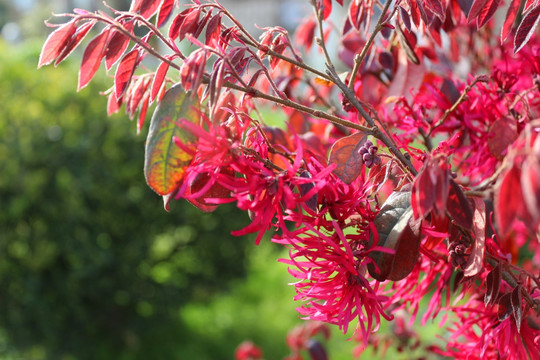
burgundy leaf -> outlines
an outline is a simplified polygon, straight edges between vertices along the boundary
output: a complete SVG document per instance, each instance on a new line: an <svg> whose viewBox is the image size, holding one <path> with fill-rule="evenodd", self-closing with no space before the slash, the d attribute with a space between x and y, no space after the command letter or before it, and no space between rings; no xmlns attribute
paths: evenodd
<svg viewBox="0 0 540 360"><path fill-rule="evenodd" d="M158 28L162 26L168 19L174 7L176 0L164 0L163 3L160 8L156 22L156 25Z"/></svg>
<svg viewBox="0 0 540 360"><path fill-rule="evenodd" d="M42 48L38 64L38 68L51 63L60 55L69 44L72 38L76 31L76 22L73 20L59 27L49 35Z"/></svg>
<svg viewBox="0 0 540 360"><path fill-rule="evenodd" d="M448 101L449 105L447 106L450 107L452 103L453 104L459 99L460 95L460 93L455 84L453 81L447 78L444 78L440 91L445 96Z"/></svg>
<svg viewBox="0 0 540 360"><path fill-rule="evenodd" d="M471 229L473 224L473 210L469 201L462 191L460 186L452 180L450 180L450 187L449 194L447 202L447 209L451 215L454 220L462 227L467 229Z"/></svg>
<svg viewBox="0 0 540 360"><path fill-rule="evenodd" d="M517 121L514 117L504 117L495 121L489 128L488 148L491 154L499 160L503 159L507 149L515 140L518 136Z"/></svg>
<svg viewBox="0 0 540 360"><path fill-rule="evenodd" d="M512 313L511 294L512 293L507 293L503 295L502 295L498 301L498 320L502 322L503 321L509 318Z"/></svg>
<svg viewBox="0 0 540 360"><path fill-rule="evenodd" d="M463 268L464 272L464 276L469 277L477 275L483 268L484 253L485 249L486 229L486 217L485 204L483 199L475 197L474 199L475 205L475 209L473 219L474 233L475 237L473 246L467 262Z"/></svg>
<svg viewBox="0 0 540 360"><path fill-rule="evenodd" d="M488 3L492 0L474 0L472 4L469 12L467 16L467 22L471 22L479 16L482 10L488 6Z"/></svg>
<svg viewBox="0 0 540 360"><path fill-rule="evenodd" d="M411 31L411 24L410 17L407 11L401 6L399 6L399 15L403 23L403 24L407 30Z"/></svg>
<svg viewBox="0 0 540 360"><path fill-rule="evenodd" d="M500 0L487 0L483 8L481 9L479 14L477 18L477 27L478 29L485 25L491 18L494 14L499 6Z"/></svg>
<svg viewBox="0 0 540 360"><path fill-rule="evenodd" d="M79 73L78 91L80 90L88 84L98 70L108 44L109 40L110 28L105 28L102 32L93 39L87 46L83 55L82 62Z"/></svg>
<svg viewBox="0 0 540 360"><path fill-rule="evenodd" d="M414 221L412 211L410 204L410 192L394 192L388 198L375 218L374 223L378 236L378 246L386 248L391 252L376 251L372 251L369 256L373 261L373 263L368 263L368 270L371 276L379 281L389 280L398 281L408 276L416 264L419 256L420 242L421 239L420 230L421 221ZM371 235L370 242L373 242L373 235Z"/></svg>
<svg viewBox="0 0 540 360"><path fill-rule="evenodd" d="M306 346L310 356L311 360L328 360L328 356L326 351L324 347L318 340L314 339L309 339L307 342Z"/></svg>
<svg viewBox="0 0 540 360"><path fill-rule="evenodd" d="M441 0L425 0L425 4L427 8L443 21L445 20L445 13L446 13Z"/></svg>
<svg viewBox="0 0 540 360"><path fill-rule="evenodd" d="M506 14L505 19L505 20L501 29L501 43L504 42L510 33L517 16L521 1L522 0L511 0L511 2Z"/></svg>
<svg viewBox="0 0 540 360"><path fill-rule="evenodd" d="M336 164L337 166L333 171L341 180L347 184L352 183L361 173L363 162L360 150L366 141L368 137L362 133L359 132L340 139L334 143L330 151L329 160L329 164Z"/></svg>
<svg viewBox="0 0 540 360"><path fill-rule="evenodd" d="M130 39L120 31L113 30L109 44L105 54L105 61L106 69L110 70L112 67L120 58L122 56L129 45ZM133 28L133 23L129 22L124 25L125 29L129 32L131 32Z"/></svg>
<svg viewBox="0 0 540 360"><path fill-rule="evenodd" d="M199 36L205 28L209 21L212 16L212 12L210 11L208 11L204 18L199 22L197 27L195 31L193 33L193 37L198 38Z"/></svg>
<svg viewBox="0 0 540 360"><path fill-rule="evenodd" d="M132 77L139 60L139 50L135 49L125 55L120 62L116 70L115 75L115 94L118 99L122 98Z"/></svg>
<svg viewBox="0 0 540 360"><path fill-rule="evenodd" d="M486 293L484 299L485 306L495 303L499 295L502 277L502 272L500 263L489 272L486 279Z"/></svg>
<svg viewBox="0 0 540 360"><path fill-rule="evenodd" d="M516 53L527 43L534 32L540 18L540 4L537 4L528 12L524 15L522 20L516 32L514 40L514 53Z"/></svg>
<svg viewBox="0 0 540 360"><path fill-rule="evenodd" d="M73 51L80 43L91 29L95 23L95 21L89 21L80 26L72 37L68 44L61 53L58 57L55 62L55 67L68 56L73 52Z"/></svg>
<svg viewBox="0 0 540 360"><path fill-rule="evenodd" d="M150 100L153 101L163 86L164 80L166 76L167 72L169 68L169 63L165 62L162 62L158 67L154 76L150 94Z"/></svg>
<svg viewBox="0 0 540 360"><path fill-rule="evenodd" d="M516 325L518 333L520 332L521 325L522 319L522 288L520 284L513 289L511 297L511 303L512 311Z"/></svg>
<svg viewBox="0 0 540 360"><path fill-rule="evenodd" d="M400 43L406 54L408 59L413 63L419 65L420 61L414 49L415 49L417 41L415 34L406 29L403 29L397 24L396 29Z"/></svg>
<svg viewBox="0 0 540 360"><path fill-rule="evenodd" d="M318 196L319 195L315 194L309 198L305 203L306 206L313 211L317 211ZM311 190L315 187L314 183L303 183L298 186L301 197L302 196L306 195ZM312 178L311 174L308 171L304 170L300 173L300 177L305 178Z"/></svg>
<svg viewBox="0 0 540 360"><path fill-rule="evenodd" d="M459 7L460 7L466 17L468 17L469 14L472 6L473 0L458 0Z"/></svg>

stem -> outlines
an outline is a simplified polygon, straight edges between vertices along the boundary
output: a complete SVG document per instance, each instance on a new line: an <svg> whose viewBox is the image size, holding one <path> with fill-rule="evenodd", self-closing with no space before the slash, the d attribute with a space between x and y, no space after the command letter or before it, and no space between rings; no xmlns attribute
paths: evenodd
<svg viewBox="0 0 540 360"><path fill-rule="evenodd" d="M354 81L359 71L361 65L373 43L376 36L383 28L383 19L385 24L388 20L384 20L385 15L389 8L392 1L390 0L386 0L383 8L374 30L370 36L368 40L364 46L360 54L355 56L354 61L354 66L351 72L349 79L349 89L354 92Z"/></svg>
<svg viewBox="0 0 540 360"><path fill-rule="evenodd" d="M503 280L507 282L513 289L519 285L520 285L514 274L510 271L504 266L502 270L502 276ZM540 304L537 300L533 299L525 288L526 287L522 287L522 294L525 300L530 307L538 314L540 314ZM496 267L500 263L502 264L500 260L489 254L486 254L486 260L491 266Z"/></svg>
<svg viewBox="0 0 540 360"><path fill-rule="evenodd" d="M311 108L288 99L285 99L264 93L252 87L242 87L232 83L228 82L223 85L229 88L243 92L255 98L260 98L309 114L316 117L325 119L335 124L358 130L366 133L366 134L375 136L375 129L360 125L327 113L323 111Z"/></svg>
<svg viewBox="0 0 540 360"><path fill-rule="evenodd" d="M329 69L330 74L328 74L334 78L334 83L338 86L345 96L357 110L371 127L371 134L385 144L393 155L408 169L413 176L416 176L417 172L411 162L409 157L400 152L395 143L391 139L391 137L386 136L375 123L373 119L363 108L356 96L338 76L333 68Z"/></svg>
<svg viewBox="0 0 540 360"><path fill-rule="evenodd" d="M430 130L427 136L430 137L434 130L445 122L448 117L460 104L466 100L468 94L472 89L476 83L481 82L485 82L486 80L485 75L480 75L475 78L471 84L467 86L460 96L452 106L444 112L443 116Z"/></svg>
<svg viewBox="0 0 540 360"><path fill-rule="evenodd" d="M120 23L114 20L104 16L97 14L89 14L87 15L78 15L77 18L82 19L90 19L99 21L109 25L113 27L127 37L132 41L141 47L147 52L151 55L162 61L168 63L172 67L180 71L180 66L176 64L159 53L146 43L136 36L127 31L124 26ZM184 55L178 52L175 53L184 59Z"/></svg>
<svg viewBox="0 0 540 360"><path fill-rule="evenodd" d="M321 13L317 7L316 0L311 0L311 4L314 10L318 24L318 26L320 38L316 39L318 44L321 48L323 52L326 62L327 66L333 68L333 65L331 59L327 50L324 38L323 22L323 18L321 14Z"/></svg>

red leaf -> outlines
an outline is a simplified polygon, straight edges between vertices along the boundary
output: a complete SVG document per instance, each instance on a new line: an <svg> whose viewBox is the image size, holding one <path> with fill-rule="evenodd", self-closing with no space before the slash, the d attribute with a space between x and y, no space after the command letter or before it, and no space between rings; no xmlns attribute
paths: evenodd
<svg viewBox="0 0 540 360"><path fill-rule="evenodd" d="M162 26L168 19L174 7L176 0L164 0L159 11L158 16L156 21L156 25L158 28Z"/></svg>
<svg viewBox="0 0 540 360"><path fill-rule="evenodd" d="M394 96L398 97L403 96L409 100L412 98L411 91L417 90L423 82L425 71L425 66L422 64L416 65L406 60L408 60L406 52L400 48L397 57L398 63L397 70L387 92L387 96Z"/></svg>
<svg viewBox="0 0 540 360"><path fill-rule="evenodd" d="M68 45L64 49L56 60L54 65L56 66L68 56L73 52L73 51L80 43L91 29L95 23L94 21L89 21L80 26L72 37Z"/></svg>
<svg viewBox="0 0 540 360"><path fill-rule="evenodd" d="M129 44L130 40L127 36L120 32L115 30L114 29L105 55L105 59L106 69L109 70L120 58L123 55ZM130 32L132 31L134 25L130 22L125 25L126 30Z"/></svg>
<svg viewBox="0 0 540 360"><path fill-rule="evenodd" d="M169 30L168 35L170 39L174 40L178 37L180 29L181 26L184 20L187 15L191 10L192 9L187 9L176 15L176 16L173 20L169 28Z"/></svg>
<svg viewBox="0 0 540 360"><path fill-rule="evenodd" d="M74 20L59 27L49 35L42 48L38 64L38 68L51 63L60 55L69 44L72 38L76 31L76 24Z"/></svg>
<svg viewBox="0 0 540 360"><path fill-rule="evenodd" d="M398 281L408 276L418 261L421 237L420 232L421 221L414 221L411 207L410 206L410 194L407 192L393 192L385 202L376 217L374 222L378 235L378 246L386 248L390 250L385 252L381 251L372 251L369 256L374 261L367 264L368 270L371 276L379 281L389 280ZM372 242L373 238L369 241Z"/></svg>
<svg viewBox="0 0 540 360"><path fill-rule="evenodd" d="M521 1L522 0L512 0L506 14L504 23L501 29L501 43L504 42L510 33L517 16Z"/></svg>
<svg viewBox="0 0 540 360"><path fill-rule="evenodd" d="M503 159L507 149L515 140L518 136L517 124L517 120L512 117L502 117L490 125L488 136L488 147L491 154L499 160Z"/></svg>
<svg viewBox="0 0 540 360"><path fill-rule="evenodd" d="M207 45L211 45L212 40L218 40L221 32L221 20L222 14L220 13L211 18L208 23L206 30L205 37L205 44Z"/></svg>
<svg viewBox="0 0 540 360"><path fill-rule="evenodd" d="M190 198L187 200L201 210L207 212L213 212L219 205L207 199L225 199L230 197L231 191L227 188L217 182L213 182L206 192L196 199ZM210 173L198 174L190 188L189 194L195 194L203 190L211 179ZM235 174L232 168L221 169L221 173L231 175Z"/></svg>
<svg viewBox="0 0 540 360"><path fill-rule="evenodd" d="M523 199L520 178L520 171L516 166L512 166L512 168L505 174L501 178L500 182L495 191L495 217L500 233L499 235L504 237L511 229L513 223L519 212L522 205Z"/></svg>
<svg viewBox="0 0 540 360"><path fill-rule="evenodd" d="M477 27L478 29L485 25L491 18L494 14L499 6L500 0L487 0L483 8L481 9L477 19Z"/></svg>
<svg viewBox="0 0 540 360"><path fill-rule="evenodd" d="M499 294L501 283L502 277L502 273L501 266L499 263L493 270L488 273L486 280L486 293L484 299L484 303L486 306L493 303L497 300Z"/></svg>
<svg viewBox="0 0 540 360"><path fill-rule="evenodd" d="M150 96L150 100L153 101L156 97L163 85L166 74L169 68L169 63L165 62L162 62L158 67L155 74L152 85L151 90Z"/></svg>
<svg viewBox="0 0 540 360"><path fill-rule="evenodd" d="M139 50L135 49L125 55L120 62L116 70L115 75L115 94L117 99L122 98L132 77L139 60Z"/></svg>
<svg viewBox="0 0 540 360"><path fill-rule="evenodd" d="M431 210L435 202L435 198L434 193L428 172L429 171L421 171L416 177L414 181L411 193L411 205L413 212L414 218L416 219L425 217Z"/></svg>
<svg viewBox="0 0 540 360"><path fill-rule="evenodd" d="M314 41L316 26L316 20L310 17L303 20L298 26L295 32L295 42L299 45L304 47L308 53Z"/></svg>
<svg viewBox="0 0 540 360"><path fill-rule="evenodd" d="M146 91L149 85L150 81L149 77L139 77L136 82L132 85L132 89L130 89L129 104L129 108L132 115L134 115L135 111L139 106L143 98L148 96Z"/></svg>
<svg viewBox="0 0 540 360"><path fill-rule="evenodd" d="M486 219L485 204L483 199L475 197L474 199L475 205L475 209L473 219L474 232L475 238L473 246L467 262L463 268L464 272L464 276L468 277L477 275L483 268L484 253L485 249L486 227Z"/></svg>
<svg viewBox="0 0 540 360"><path fill-rule="evenodd" d="M426 162L414 181L411 193L411 204L415 219L424 217L433 209L437 210L437 214L443 214L446 210L447 199L449 194L449 175L448 166L445 159L439 158L429 158Z"/></svg>
<svg viewBox="0 0 540 360"><path fill-rule="evenodd" d="M516 32L514 40L514 53L516 53L527 43L534 32L540 18L540 4L537 4L528 12L524 15L522 20Z"/></svg>
<svg viewBox="0 0 540 360"><path fill-rule="evenodd" d="M524 202L530 218L532 223L527 224L533 232L538 225L538 221L540 220L540 160L538 157L530 156L523 163L521 175L521 186Z"/></svg>
<svg viewBox="0 0 540 360"><path fill-rule="evenodd" d="M105 28L102 32L93 39L87 46L83 55L81 67L79 73L79 77L78 90L80 90L88 84L98 70L108 44L109 40L110 28Z"/></svg>
<svg viewBox="0 0 540 360"><path fill-rule="evenodd" d="M140 133L145 121L150 100L148 94L147 94L142 101L139 113L137 127L137 134L139 134Z"/></svg>
<svg viewBox="0 0 540 360"><path fill-rule="evenodd" d="M362 155L359 151L367 140L367 136L360 132L342 138L335 142L330 151L329 159L329 163L338 165L333 172L344 182L348 184L352 183L361 173L363 162Z"/></svg>
<svg viewBox="0 0 540 360"><path fill-rule="evenodd" d="M140 6L138 10L139 12L143 18L148 19L153 16L160 6L162 1L158 0L142 0Z"/></svg>
<svg viewBox="0 0 540 360"><path fill-rule="evenodd" d="M108 97L107 110L108 117L117 112L118 112L122 104L123 99L118 100L115 95L115 91L111 91L111 92Z"/></svg>
<svg viewBox="0 0 540 360"><path fill-rule="evenodd" d="M197 30L199 25L200 9L198 8L191 8L189 13L187 13L180 27L178 37L180 42L184 39L186 34L195 34Z"/></svg>
<svg viewBox="0 0 540 360"><path fill-rule="evenodd" d="M198 49L193 52L188 58L183 61L185 62L181 65L180 72L181 84L187 90L197 90L202 81L203 76L207 59L207 55L204 49Z"/></svg>
<svg viewBox="0 0 540 360"><path fill-rule="evenodd" d="M471 229L473 224L473 210L468 199L464 194L459 185L452 180L450 180L450 187L449 194L447 202L447 208L453 219L462 227L467 229Z"/></svg>
<svg viewBox="0 0 540 360"><path fill-rule="evenodd" d="M330 16L332 9L332 0L323 0L322 8L323 14L323 19L325 20ZM353 0L356 1L358 0Z"/></svg>

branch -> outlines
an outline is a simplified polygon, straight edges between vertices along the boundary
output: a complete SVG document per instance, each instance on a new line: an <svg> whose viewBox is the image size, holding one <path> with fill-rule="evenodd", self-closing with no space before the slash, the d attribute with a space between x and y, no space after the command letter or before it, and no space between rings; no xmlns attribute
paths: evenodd
<svg viewBox="0 0 540 360"><path fill-rule="evenodd" d="M476 83L481 82L488 82L486 75L480 75L475 78L471 84L467 86L460 96L452 106L444 112L443 116L430 130L427 136L430 137L432 133L435 129L443 124L451 113L463 102L467 99L467 95L472 89Z"/></svg>

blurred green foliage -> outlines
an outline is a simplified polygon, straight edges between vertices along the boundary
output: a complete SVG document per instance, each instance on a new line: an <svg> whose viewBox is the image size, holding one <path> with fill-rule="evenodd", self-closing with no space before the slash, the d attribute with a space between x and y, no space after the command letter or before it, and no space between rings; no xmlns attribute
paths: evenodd
<svg viewBox="0 0 540 360"><path fill-rule="evenodd" d="M164 212L161 199L146 186L142 172L144 135L135 136L135 123L127 121L125 116L105 117L106 99L97 94L107 87L104 76L76 95L76 60L55 68L36 69L39 47L10 47L0 42L0 329L6 340L0 343L0 357L5 358L10 350L18 349L32 359L178 359L180 344L186 340L186 330L179 309L189 302L207 301L218 292L228 290L232 280L245 276L245 248L253 245L251 240L232 237L229 233L246 225L248 219L232 207L225 207L212 214L205 214L183 201L176 204L171 213ZM232 358L230 353L220 358Z"/></svg>

